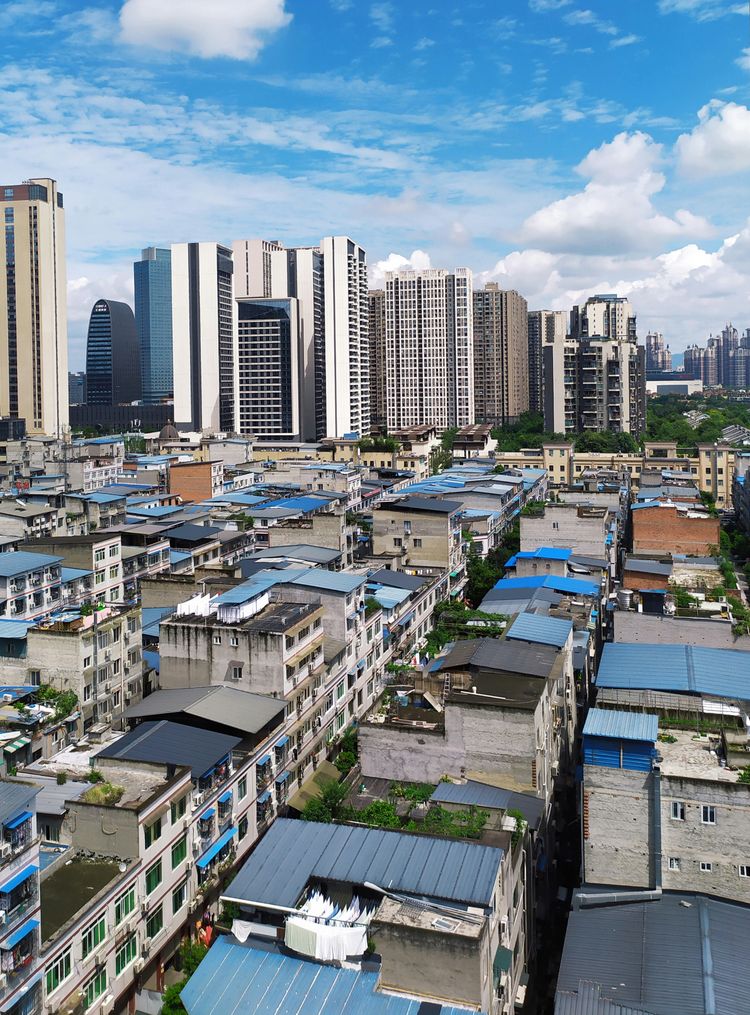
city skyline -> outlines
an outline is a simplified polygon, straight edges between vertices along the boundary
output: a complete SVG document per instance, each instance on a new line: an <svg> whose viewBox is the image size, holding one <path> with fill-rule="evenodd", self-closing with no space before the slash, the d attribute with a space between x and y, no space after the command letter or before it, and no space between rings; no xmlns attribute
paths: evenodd
<svg viewBox="0 0 750 1015"><path fill-rule="evenodd" d="M31 38L25 0L2 12L6 58L0 81L7 113L1 147L8 180L51 175L59 181L68 205L71 367L82 365L88 315L97 298L132 300L132 263L143 246L200 240L229 244L239 236L272 236L291 246L315 243L321 235L350 235L368 251L371 288L392 268L467 265L481 285L490 280L524 295L532 309L564 309L597 291L616 291L633 300L643 330L661 331L676 353L730 321L748 317L747 184L742 175L750 164L747 11L725 0L656 0L616 13L558 0L507 3L501 15L488 2L465 6L412 4L406 12L387 2L363 5L337 0L307 8L294 0L272 0L250 5L213 4L208 27L199 6L183 15L178 4L162 3L157 18L141 0L101 3L72 11L51 0L44 4L46 35Z"/></svg>

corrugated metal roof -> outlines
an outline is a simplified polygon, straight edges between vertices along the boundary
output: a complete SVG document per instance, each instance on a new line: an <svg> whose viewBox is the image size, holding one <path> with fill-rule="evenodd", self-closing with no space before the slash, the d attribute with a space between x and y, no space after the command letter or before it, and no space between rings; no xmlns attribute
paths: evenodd
<svg viewBox="0 0 750 1015"><path fill-rule="evenodd" d="M565 644L573 627L572 621L561 618L556 618L538 614L526 613L519 613L506 635L507 639L515 639L562 648Z"/></svg>
<svg viewBox="0 0 750 1015"><path fill-rule="evenodd" d="M261 904L294 907L308 881L313 877L358 885L368 882L400 892L483 906L490 905L504 851L497 848L394 831L317 823L278 818L225 892L228 898Z"/></svg>
<svg viewBox="0 0 750 1015"><path fill-rule="evenodd" d="M555 1006L554 1015L655 1015L641 1008L637 1009L621 1005L601 997L601 988L599 984L594 984L581 980L577 993L558 991L555 998Z"/></svg>
<svg viewBox="0 0 750 1015"><path fill-rule="evenodd" d="M283 700L233 687L213 685L201 687L168 689L154 692L126 711L128 719L162 717L184 713L226 727L244 735L258 733L276 716L281 721L286 706Z"/></svg>
<svg viewBox="0 0 750 1015"><path fill-rule="evenodd" d="M572 555L572 548L539 547L532 551L521 551L516 556L521 559L545 559L562 561L566 561Z"/></svg>
<svg viewBox="0 0 750 1015"><path fill-rule="evenodd" d="M582 580L552 575L544 576L531 576L501 579L496 583L495 588L500 589L545 588L564 593L587 595L595 595L599 593L600 589L598 584Z"/></svg>
<svg viewBox="0 0 750 1015"><path fill-rule="evenodd" d="M39 792L39 787L29 783L2 781L0 785L0 825L4 825L25 810L35 811L34 801Z"/></svg>
<svg viewBox="0 0 750 1015"><path fill-rule="evenodd" d="M422 1001L377 992L378 974L328 965L241 944L231 937L218 938L181 992L181 999L189 1015L255 1015L329 1015L335 1011L355 1015L418 1015ZM431 1008L435 1015L465 1015L466 1009L438 1004Z"/></svg>
<svg viewBox="0 0 750 1015"><path fill-rule="evenodd" d="M193 777L198 778L208 771L241 743L241 738L190 727L168 721L152 721L142 723L109 746L105 746L96 756L105 758L187 766L191 767Z"/></svg>
<svg viewBox="0 0 750 1015"><path fill-rule="evenodd" d="M519 793L471 780L464 783L442 782L438 784L431 798L432 803L448 803L466 806L486 807L500 810L515 809L519 810L532 828L538 828L545 806L543 801L529 794Z"/></svg>
<svg viewBox="0 0 750 1015"><path fill-rule="evenodd" d="M558 982L558 992L577 993L581 980L600 984L602 997L657 1015L739 1015L750 1011L750 981L742 973L746 964L747 941L750 936L750 908L695 895L669 894L656 901L597 905L593 907L575 909L570 913ZM715 1006L709 1008L704 990L709 982L714 990Z"/></svg>
<svg viewBox="0 0 750 1015"><path fill-rule="evenodd" d="M17 550L0 554L0 577L11 578L21 574L53 565L59 563L63 558L59 556L53 556L47 554Z"/></svg>
<svg viewBox="0 0 750 1015"><path fill-rule="evenodd" d="M64 583L77 580L81 578L93 575L93 571L88 569L75 568L71 567L61 567L61 581Z"/></svg>
<svg viewBox="0 0 750 1015"><path fill-rule="evenodd" d="M35 626L35 622L22 621L18 621L7 619L0 619L0 638L7 639L25 639L29 629Z"/></svg>
<svg viewBox="0 0 750 1015"><path fill-rule="evenodd" d="M747 663L747 653L740 650L709 648L677 644L660 644L608 643L604 645L596 680L597 686L601 687L683 692L744 699L750 699L750 673Z"/></svg>
<svg viewBox="0 0 750 1015"><path fill-rule="evenodd" d="M658 734L658 716L645 713L634 713L622 711L593 708L589 711L583 731L584 735L615 738L629 740L656 742Z"/></svg>

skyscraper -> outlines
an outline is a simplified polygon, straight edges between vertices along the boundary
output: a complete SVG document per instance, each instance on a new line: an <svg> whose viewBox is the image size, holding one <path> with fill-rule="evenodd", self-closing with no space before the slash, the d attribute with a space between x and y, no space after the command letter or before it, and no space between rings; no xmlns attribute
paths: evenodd
<svg viewBox="0 0 750 1015"><path fill-rule="evenodd" d="M135 318L140 351L142 390L143 401L151 405L173 397L172 315L171 253L169 249L149 247L142 251L141 260L134 263Z"/></svg>
<svg viewBox="0 0 750 1015"><path fill-rule="evenodd" d="M615 294L598 294L589 298L583 306L573 306L570 317L570 334L572 338L596 337L621 340L636 341L636 318L628 300Z"/></svg>
<svg viewBox="0 0 750 1015"><path fill-rule="evenodd" d="M387 394L385 303L385 290L370 290L369 295L369 325L370 357L370 408L372 429L384 429L387 425Z"/></svg>
<svg viewBox="0 0 750 1015"><path fill-rule="evenodd" d="M119 405L141 400L141 379L139 351L135 320L132 309L126 303L101 299L95 303L90 316L87 340L86 373L87 403L91 405Z"/></svg>
<svg viewBox="0 0 750 1015"><path fill-rule="evenodd" d="M648 372L664 372L671 371L671 353L668 346L665 345L663 335L657 332L651 333L647 334L645 342L646 352L646 368Z"/></svg>
<svg viewBox="0 0 750 1015"><path fill-rule="evenodd" d="M64 200L53 179L26 180L23 184L0 187L0 203L3 209L3 227L0 233L0 416L24 417L28 433L61 435L68 425L68 371Z"/></svg>
<svg viewBox="0 0 750 1015"><path fill-rule="evenodd" d="M286 249L275 240L251 239L236 241L232 244L235 269L235 298L262 297L267 298L273 296L272 267L272 253L278 253Z"/></svg>
<svg viewBox="0 0 750 1015"><path fill-rule="evenodd" d="M483 290L476 290L473 295L473 339L475 417L477 422L503 426L517 421L519 416L529 408L528 316L526 300L515 291L502 290L497 283L487 283Z"/></svg>
<svg viewBox="0 0 750 1015"><path fill-rule="evenodd" d="M302 415L300 337L297 299L287 298L242 298L237 300L238 320L238 345L237 352L238 374L237 428L240 433L267 439L299 440Z"/></svg>
<svg viewBox="0 0 750 1015"><path fill-rule="evenodd" d="M386 297L385 316L386 344L387 424L389 429L418 425L432 425L440 429L470 425L475 421L472 274L468 268L458 268L452 273L443 269L405 270L386 273Z"/></svg>
<svg viewBox="0 0 750 1015"><path fill-rule="evenodd" d="M567 314L563 311L543 311L530 311L528 315L528 349L529 371L529 410L543 414L544 406L543 345L565 340L567 329Z"/></svg>
<svg viewBox="0 0 750 1015"><path fill-rule="evenodd" d="M347 433L370 434L370 411L368 293L366 251L346 236L324 237L321 243L324 273L325 309L324 375L325 391L325 437L339 437Z"/></svg>
<svg viewBox="0 0 750 1015"><path fill-rule="evenodd" d="M69 405L79 405L86 404L86 374L84 370L79 372L70 372L68 376Z"/></svg>
<svg viewBox="0 0 750 1015"><path fill-rule="evenodd" d="M175 399L174 415L177 423L212 432L232 432L235 428L236 384L236 337L232 250L214 242L176 244L171 247L173 367Z"/></svg>

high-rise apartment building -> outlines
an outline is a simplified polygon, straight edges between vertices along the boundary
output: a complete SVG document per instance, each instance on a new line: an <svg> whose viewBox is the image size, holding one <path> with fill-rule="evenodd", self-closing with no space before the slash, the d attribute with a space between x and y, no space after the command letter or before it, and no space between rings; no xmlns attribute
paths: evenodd
<svg viewBox="0 0 750 1015"><path fill-rule="evenodd" d="M529 311L528 316L529 406L530 411L544 413L544 391L543 346L557 341L564 341L567 331L567 314L563 311Z"/></svg>
<svg viewBox="0 0 750 1015"><path fill-rule="evenodd" d="M637 344L636 318L628 301L609 294L590 298L583 307L574 307L571 313L571 336L543 345L545 428L558 433L593 432L627 432L639 437L645 428L645 348Z"/></svg>
<svg viewBox="0 0 750 1015"><path fill-rule="evenodd" d="M529 408L529 368L528 313L526 300L516 291L501 289L497 283L491 282L473 293L473 343L475 418L477 422L503 426L516 422L519 416Z"/></svg>
<svg viewBox="0 0 750 1015"><path fill-rule="evenodd" d="M87 393L86 384L86 374L84 370L79 372L70 372L68 376L69 405L81 405L86 404L86 397Z"/></svg>
<svg viewBox="0 0 750 1015"><path fill-rule="evenodd" d="M347 433L370 434L369 332L368 323L368 286L366 254L364 249L346 236L332 236L323 238L321 245L324 273L325 309L324 379L325 387L325 437L340 437Z"/></svg>
<svg viewBox="0 0 750 1015"><path fill-rule="evenodd" d="M274 241L255 239L233 242L233 252L236 269L235 295L238 300L245 297L283 299L292 298L297 301L296 313L300 365L299 410L302 440L316 441L326 437L325 338L325 302L323 256L319 247L286 248Z"/></svg>
<svg viewBox="0 0 750 1015"><path fill-rule="evenodd" d="M672 370L672 359L670 350L668 345L666 345L662 334L657 332L653 333L649 332L646 337L646 368L648 372L667 372Z"/></svg>
<svg viewBox="0 0 750 1015"><path fill-rule="evenodd" d="M23 184L0 187L0 205L4 211L0 234L0 416L24 418L29 434L61 435L68 425L68 372L64 198L51 178L26 180Z"/></svg>
<svg viewBox="0 0 750 1015"><path fill-rule="evenodd" d="M405 270L386 273L385 321L386 345L387 427L393 429L418 425L430 425L442 430L455 426L462 427L475 423L472 273L468 268L458 268L452 273L443 269Z"/></svg>
<svg viewBox="0 0 750 1015"><path fill-rule="evenodd" d="M237 358L238 374L237 428L241 434L257 436L262 439L300 440L301 410L301 371L298 310L298 301L293 298L242 298L237 300L238 322Z"/></svg>
<svg viewBox="0 0 750 1015"><path fill-rule="evenodd" d="M141 400L141 368L135 320L132 309L126 303L101 299L96 302L91 311L87 339L86 379L88 405L119 405Z"/></svg>
<svg viewBox="0 0 750 1015"><path fill-rule="evenodd" d="M171 250L163 248L149 247L142 251L140 261L134 262L134 282L135 316L140 352L143 402L153 404L172 398L174 389L173 379Z"/></svg>
<svg viewBox="0 0 750 1015"><path fill-rule="evenodd" d="M175 422L200 430L231 433L235 428L236 388L236 336L232 249L213 242L174 244L171 249L172 293L173 370L175 397Z"/></svg>
<svg viewBox="0 0 750 1015"><path fill-rule="evenodd" d="M598 294L589 298L583 306L573 306L570 316L570 335L575 339L587 337L594 337L632 341L636 341L636 318L628 300L615 294Z"/></svg>
<svg viewBox="0 0 750 1015"><path fill-rule="evenodd" d="M369 294L370 385L370 408L372 429L384 429L387 425L387 385L386 362L385 290L371 290Z"/></svg>

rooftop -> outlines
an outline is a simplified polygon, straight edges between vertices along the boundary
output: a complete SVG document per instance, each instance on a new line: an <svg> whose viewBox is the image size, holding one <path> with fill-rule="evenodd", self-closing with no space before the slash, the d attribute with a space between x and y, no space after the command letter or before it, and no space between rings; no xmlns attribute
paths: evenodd
<svg viewBox="0 0 750 1015"><path fill-rule="evenodd" d="M738 972L746 967L746 942L750 933L750 908L699 896L668 893L656 901L624 902L621 894L616 903L606 902L585 908L574 907L569 916L558 982L555 1011L561 1015L689 1015L734 1015L750 1010L750 982ZM583 1001L592 986L599 989L596 1005L573 1007L572 1002Z"/></svg>
<svg viewBox="0 0 750 1015"><path fill-rule="evenodd" d="M682 644L620 643L605 643L596 679L597 687L672 691L731 698L750 699L750 677L747 664L748 654L740 650L706 648Z"/></svg>
<svg viewBox="0 0 750 1015"><path fill-rule="evenodd" d="M583 730L584 735L640 741L656 742L658 733L658 717L654 715L639 713L594 708L589 711Z"/></svg>
<svg viewBox="0 0 750 1015"><path fill-rule="evenodd" d="M227 890L227 898L243 903L294 908L311 877L357 885L371 883L394 891L480 906L491 905L503 853L500 849L474 844L394 831L299 821L278 817Z"/></svg>
<svg viewBox="0 0 750 1015"><path fill-rule="evenodd" d="M35 570L55 565L61 562L62 557L39 553L18 550L0 553L0 577L11 578Z"/></svg>
<svg viewBox="0 0 750 1015"><path fill-rule="evenodd" d="M660 764L662 775L713 781L727 783L738 783L739 771L725 767L721 767L717 751L720 745L720 737L705 735L698 735L691 731L686 731L669 728L661 731L668 735L657 743L657 749L663 758ZM666 721L662 726L669 726Z"/></svg>
<svg viewBox="0 0 750 1015"><path fill-rule="evenodd" d="M544 801L531 794L514 792L507 789L468 779L465 783L447 782L439 782L431 798L431 802L439 804L447 803L469 807L473 806L501 810L515 809L520 811L523 816L532 828L538 828L544 811Z"/></svg>
<svg viewBox="0 0 750 1015"><path fill-rule="evenodd" d="M241 738L191 727L189 732L184 725L166 720L144 722L98 752L97 757L114 760L141 762L191 767L193 778L201 778L241 744Z"/></svg>
<svg viewBox="0 0 750 1015"><path fill-rule="evenodd" d="M378 973L355 969L324 965L277 952L241 944L232 937L219 937L181 993L181 999L189 1015L226 1015L237 1011L247 1015L325 1015L332 1012L349 1012L353 1015L417 1015L424 1010L422 1000L377 993ZM436 1004L430 1006L431 1015L464 1015L465 1009Z"/></svg>
<svg viewBox="0 0 750 1015"><path fill-rule="evenodd" d="M458 502L435 498L412 496L406 496L397 500L384 502L381 507L386 510L425 512L448 515L460 510L462 505Z"/></svg>
<svg viewBox="0 0 750 1015"><path fill-rule="evenodd" d="M506 633L506 638L510 640L518 640L561 648L565 645L573 628L573 621L537 614L524 612L517 615Z"/></svg>
<svg viewBox="0 0 750 1015"><path fill-rule="evenodd" d="M139 703L129 708L126 713L128 720L162 717L169 715L184 715L228 728L243 734L256 734L277 717L281 722L285 708L284 700L231 687L213 686L161 690L153 693Z"/></svg>
<svg viewBox="0 0 750 1015"><path fill-rule="evenodd" d="M120 862L114 860L90 859L77 855L59 866L42 880L40 885L41 903L41 935L43 943L47 941L93 899L124 873L120 871Z"/></svg>

